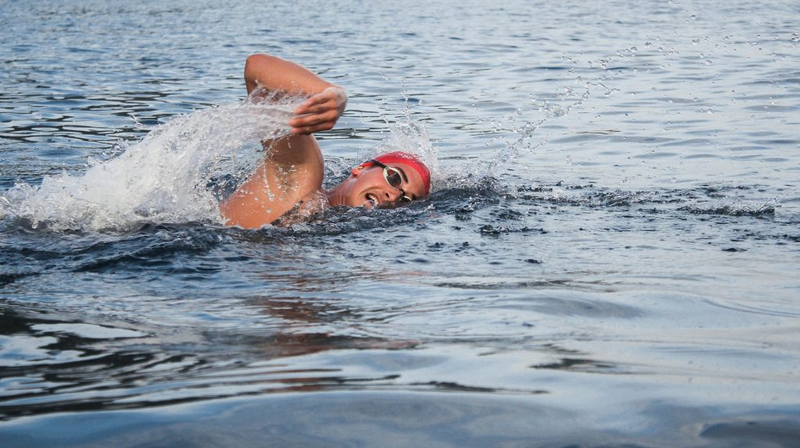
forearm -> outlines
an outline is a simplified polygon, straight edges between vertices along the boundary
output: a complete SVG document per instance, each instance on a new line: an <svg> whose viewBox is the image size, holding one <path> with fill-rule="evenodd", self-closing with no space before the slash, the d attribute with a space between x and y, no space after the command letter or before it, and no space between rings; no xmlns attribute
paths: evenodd
<svg viewBox="0 0 800 448"><path fill-rule="evenodd" d="M248 57L245 66L245 78L248 94L252 93L255 88L260 87L272 92L278 91L285 92L291 95L302 95L310 97L294 110L295 115L288 123L291 127L291 132L295 134L311 134L315 132L332 129L336 122L343 113L347 103L347 96L343 88L328 82L300 65L272 56L264 54L256 54Z"/></svg>
<svg viewBox="0 0 800 448"><path fill-rule="evenodd" d="M328 88L337 86L324 80L315 74L300 65L267 54L255 54L248 57L245 66L245 80L248 93L259 86L271 91L282 91L292 94L302 94L310 96L321 93Z"/></svg>

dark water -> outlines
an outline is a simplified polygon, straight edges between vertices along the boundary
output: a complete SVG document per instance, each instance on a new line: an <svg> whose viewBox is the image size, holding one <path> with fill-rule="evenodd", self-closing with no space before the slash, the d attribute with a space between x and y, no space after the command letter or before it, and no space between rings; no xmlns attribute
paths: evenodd
<svg viewBox="0 0 800 448"><path fill-rule="evenodd" d="M800 205L800 85L798 73L800 6L795 2L596 2L590 4L511 2L299 2L142 4L101 2L0 2L0 217L0 446L797 446L800 439ZM173 159L144 160L151 154L206 154L228 137L218 124L239 123L242 61L253 52L270 52L305 64L349 90L349 109L335 131L319 136L334 180L410 119L413 138L399 141L409 149L430 143L438 155L435 192L429 199L398 210L330 210L306 224L253 231L224 228L201 204L134 198L135 189L120 193L105 181L119 175L163 181L180 165ZM85 188L110 202L76 201L62 192ZM139 144L155 125L174 138ZM173 181L177 190L209 173Z"/></svg>

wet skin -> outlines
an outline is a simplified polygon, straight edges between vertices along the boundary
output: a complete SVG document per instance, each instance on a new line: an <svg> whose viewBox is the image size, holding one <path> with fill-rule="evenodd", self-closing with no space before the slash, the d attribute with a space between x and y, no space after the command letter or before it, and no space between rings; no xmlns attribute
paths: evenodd
<svg viewBox="0 0 800 448"><path fill-rule="evenodd" d="M389 184L384 174L384 169L369 162L366 162L351 170L351 175L328 194L330 204L372 208L377 207L388 208L397 206L402 195L413 200L419 199L425 195L425 186L421 175L410 166L402 163L390 163L386 165L393 168L401 173L402 184L397 188Z"/></svg>
<svg viewBox="0 0 800 448"><path fill-rule="evenodd" d="M272 223L291 211L307 215L319 209L321 201L333 206L343 205L355 207L394 207L402 196L414 199L423 197L426 190L421 174L402 162L386 164L401 172L402 182L399 188L390 185L384 175L384 169L368 162L353 168L350 176L331 191L325 191L322 187L324 168L323 155L312 133L332 129L346 107L347 99L344 89L328 82L299 65L270 55L258 54L248 57L245 67L245 81L249 95L258 87L267 92L278 91L296 95L307 95L309 99L295 109L295 115L288 123L292 128L291 135L277 140L264 142L267 156L251 175L230 197L220 204L220 210L226 225L247 228L256 228Z"/></svg>

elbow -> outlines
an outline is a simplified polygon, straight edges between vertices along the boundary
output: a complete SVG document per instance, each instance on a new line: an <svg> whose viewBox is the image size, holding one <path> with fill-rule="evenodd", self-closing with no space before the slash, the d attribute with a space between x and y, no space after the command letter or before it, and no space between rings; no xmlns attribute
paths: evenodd
<svg viewBox="0 0 800 448"><path fill-rule="evenodd" d="M266 54L253 54L248 56L246 60L244 69L245 77L249 79L250 75L252 75L259 67L269 63L269 59L274 57Z"/></svg>
<svg viewBox="0 0 800 448"><path fill-rule="evenodd" d="M248 93L249 94L257 87L259 83L263 83L267 80L262 79L265 73L268 73L268 67L276 57L266 54L253 54L248 56L245 62L244 73L244 77Z"/></svg>
<svg viewBox="0 0 800 448"><path fill-rule="evenodd" d="M263 53L257 53L251 55L246 58L245 65L245 73L256 71L263 67L267 67L275 64L282 59L278 58L278 57Z"/></svg>
<svg viewBox="0 0 800 448"><path fill-rule="evenodd" d="M262 64L267 60L275 57L270 55L262 53L252 54L248 56L245 63L245 68L250 67L254 65Z"/></svg>

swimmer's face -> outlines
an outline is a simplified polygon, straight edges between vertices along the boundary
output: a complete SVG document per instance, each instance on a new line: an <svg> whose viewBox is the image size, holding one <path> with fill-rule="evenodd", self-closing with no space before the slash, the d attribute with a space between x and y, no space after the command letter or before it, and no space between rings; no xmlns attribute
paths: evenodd
<svg viewBox="0 0 800 448"><path fill-rule="evenodd" d="M420 174L410 166L403 163L390 163L385 165L376 161L368 161L351 170L351 176L342 183L345 194L344 201L346 206L374 208L374 207L389 208L408 202L419 199L425 196L425 187L424 182Z"/></svg>

